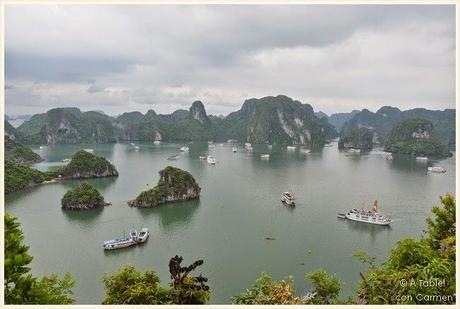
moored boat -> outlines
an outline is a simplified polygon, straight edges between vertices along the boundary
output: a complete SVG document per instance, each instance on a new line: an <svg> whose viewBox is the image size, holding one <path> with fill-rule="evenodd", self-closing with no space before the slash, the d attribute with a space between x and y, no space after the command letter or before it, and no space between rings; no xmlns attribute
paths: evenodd
<svg viewBox="0 0 460 309"><path fill-rule="evenodd" d="M207 156L201 155L199 157L200 160L206 160L207 158Z"/></svg>
<svg viewBox="0 0 460 309"><path fill-rule="evenodd" d="M282 202L287 204L290 205L295 205L295 199L292 193L288 192L283 192L281 199Z"/></svg>
<svg viewBox="0 0 460 309"><path fill-rule="evenodd" d="M295 151L296 150L296 146L287 146L287 150L290 151Z"/></svg>
<svg viewBox="0 0 460 309"><path fill-rule="evenodd" d="M415 158L416 160L417 161L424 162L428 161L428 157L419 157L421 156Z"/></svg>
<svg viewBox="0 0 460 309"><path fill-rule="evenodd" d="M387 154L385 157L385 159L390 161L394 159L393 158L392 154Z"/></svg>
<svg viewBox="0 0 460 309"><path fill-rule="evenodd" d="M169 160L177 160L180 156L176 154L177 155L172 155L167 158Z"/></svg>
<svg viewBox="0 0 460 309"><path fill-rule="evenodd" d="M350 153L361 153L361 149L349 148L348 151Z"/></svg>
<svg viewBox="0 0 460 309"><path fill-rule="evenodd" d="M261 154L261 159L264 160L269 160L270 156L269 154Z"/></svg>
<svg viewBox="0 0 460 309"><path fill-rule="evenodd" d="M232 152L236 153L237 151L237 147L232 147Z"/></svg>
<svg viewBox="0 0 460 309"><path fill-rule="evenodd" d="M154 145L160 145L161 143L161 141L157 140L155 140L154 143Z"/></svg>
<svg viewBox="0 0 460 309"><path fill-rule="evenodd" d="M426 169L430 172L437 173L446 173L446 169L442 168L444 167L436 166L432 166L434 167L429 167Z"/></svg>
<svg viewBox="0 0 460 309"><path fill-rule="evenodd" d="M135 145L137 146L134 146L135 151L136 150L139 150L139 146Z"/></svg>
<svg viewBox="0 0 460 309"><path fill-rule="evenodd" d="M148 239L149 235L149 231L147 227L146 229L145 227L141 229L139 233L137 242L139 243L143 243L144 242Z"/></svg>
<svg viewBox="0 0 460 309"><path fill-rule="evenodd" d="M213 156L208 156L207 158L207 162L212 165L215 165L216 163L216 158Z"/></svg>
<svg viewBox="0 0 460 309"><path fill-rule="evenodd" d="M137 242L138 238L138 231L133 227L130 231L130 236L132 240Z"/></svg>
<svg viewBox="0 0 460 309"><path fill-rule="evenodd" d="M189 147L188 146L184 146L180 148L180 151L183 152L188 152L189 151Z"/></svg>
<svg viewBox="0 0 460 309"><path fill-rule="evenodd" d="M122 239L117 239L109 240L104 242L103 247L106 250L112 250L124 248L132 246L136 244L137 243L130 238L124 238Z"/></svg>
<svg viewBox="0 0 460 309"><path fill-rule="evenodd" d="M301 148L300 151L302 153L307 154L311 153L311 150L307 148Z"/></svg>
<svg viewBox="0 0 460 309"><path fill-rule="evenodd" d="M392 221L391 217L386 215L380 214L378 211L378 203L375 199L372 210L354 208L346 213L346 218L350 220L355 221L372 224L381 225L389 225Z"/></svg>

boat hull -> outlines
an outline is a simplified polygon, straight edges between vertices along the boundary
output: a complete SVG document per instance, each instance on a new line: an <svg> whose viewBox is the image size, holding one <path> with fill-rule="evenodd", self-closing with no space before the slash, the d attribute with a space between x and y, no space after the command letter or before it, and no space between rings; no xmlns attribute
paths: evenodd
<svg viewBox="0 0 460 309"><path fill-rule="evenodd" d="M368 219L364 219L359 216L357 216L353 214L346 214L345 217L350 220L359 222L371 224L376 225L388 225L392 222L390 221L381 221Z"/></svg>

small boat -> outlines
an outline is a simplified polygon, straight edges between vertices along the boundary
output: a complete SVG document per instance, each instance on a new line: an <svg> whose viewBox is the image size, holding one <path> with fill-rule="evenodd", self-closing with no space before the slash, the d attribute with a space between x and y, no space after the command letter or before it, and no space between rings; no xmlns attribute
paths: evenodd
<svg viewBox="0 0 460 309"><path fill-rule="evenodd" d="M307 154L311 153L311 150L307 148L301 148L300 151L302 153Z"/></svg>
<svg viewBox="0 0 460 309"><path fill-rule="evenodd" d="M188 152L189 151L189 147L188 146L184 146L180 148L180 151L183 152Z"/></svg>
<svg viewBox="0 0 460 309"><path fill-rule="evenodd" d="M261 154L261 159L264 160L269 160L270 156L269 154Z"/></svg>
<svg viewBox="0 0 460 309"><path fill-rule="evenodd" d="M131 142L130 144L131 146L135 146L135 144Z"/></svg>
<svg viewBox="0 0 460 309"><path fill-rule="evenodd" d="M180 156L176 154L177 155L172 155L167 158L169 160L177 160Z"/></svg>
<svg viewBox="0 0 460 309"><path fill-rule="evenodd" d="M247 142L244 144L244 145L246 149L248 148L252 148L252 147L251 143Z"/></svg>
<svg viewBox="0 0 460 309"><path fill-rule="evenodd" d="M212 141L208 141L208 145L214 144L214 142Z"/></svg>
<svg viewBox="0 0 460 309"><path fill-rule="evenodd" d="M446 173L446 169L442 168L444 167L436 166L432 166L434 167L429 167L426 169L430 172L437 173Z"/></svg>
<svg viewBox="0 0 460 309"><path fill-rule="evenodd" d="M232 152L235 153L237 152L237 147L232 147Z"/></svg>
<svg viewBox="0 0 460 309"><path fill-rule="evenodd" d="M292 194L293 193L287 192L283 192L281 199L282 202L287 204L288 205L295 205L295 199Z"/></svg>
<svg viewBox="0 0 460 309"><path fill-rule="evenodd" d="M208 143L208 148L214 148L217 146L213 143L209 144Z"/></svg>
<svg viewBox="0 0 460 309"><path fill-rule="evenodd" d="M378 213L378 203L376 199L374 202L372 211L364 209L365 208L359 209L355 208L349 211L345 215L347 219L354 221L378 225L389 225L392 221L391 217Z"/></svg>
<svg viewBox="0 0 460 309"><path fill-rule="evenodd" d="M93 153L94 151L94 149L82 149L85 151L89 153Z"/></svg>
<svg viewBox="0 0 460 309"><path fill-rule="evenodd" d="M134 146L135 151L136 150L139 150L139 146L135 145L137 146Z"/></svg>
<svg viewBox="0 0 460 309"><path fill-rule="evenodd" d="M238 141L234 139L230 139L226 141L228 142L226 143L234 143Z"/></svg>
<svg viewBox="0 0 460 309"><path fill-rule="evenodd" d="M64 163L68 163L72 160L69 158L65 158L60 161Z"/></svg>
<svg viewBox="0 0 460 309"><path fill-rule="evenodd" d="M214 156L208 156L207 158L207 162L212 165L215 165L216 164L216 160Z"/></svg>
<svg viewBox="0 0 460 309"><path fill-rule="evenodd" d="M133 241L137 242L138 238L138 231L133 227L130 231L130 237Z"/></svg>
<svg viewBox="0 0 460 309"><path fill-rule="evenodd" d="M199 157L200 160L206 160L207 158L207 156L201 155Z"/></svg>
<svg viewBox="0 0 460 309"><path fill-rule="evenodd" d="M155 140L154 143L154 145L160 145L161 143L161 141L157 140Z"/></svg>
<svg viewBox="0 0 460 309"><path fill-rule="evenodd" d="M350 153L361 153L361 149L351 148L349 148L348 151Z"/></svg>
<svg viewBox="0 0 460 309"><path fill-rule="evenodd" d="M421 161L425 162L428 161L428 157L416 157L416 159L415 157L416 161Z"/></svg>
<svg viewBox="0 0 460 309"><path fill-rule="evenodd" d="M267 146L268 149L272 149L273 146L270 144L268 145Z"/></svg>
<svg viewBox="0 0 460 309"><path fill-rule="evenodd" d="M390 161L394 159L393 158L392 154L387 154L385 157L385 159Z"/></svg>
<svg viewBox="0 0 460 309"><path fill-rule="evenodd" d="M44 149L48 146L40 146L39 149Z"/></svg>
<svg viewBox="0 0 460 309"><path fill-rule="evenodd" d="M139 235L138 234L138 239L137 241L138 243L142 243L146 241L147 240L149 236L149 232L148 228L145 228L145 227L141 229Z"/></svg>
<svg viewBox="0 0 460 309"><path fill-rule="evenodd" d="M296 150L296 146L287 146L287 150L290 151L295 151Z"/></svg>

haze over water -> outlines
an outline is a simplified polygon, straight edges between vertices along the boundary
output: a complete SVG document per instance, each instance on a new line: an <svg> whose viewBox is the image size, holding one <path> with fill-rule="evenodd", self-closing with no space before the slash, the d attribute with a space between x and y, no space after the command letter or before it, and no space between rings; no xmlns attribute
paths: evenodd
<svg viewBox="0 0 460 309"><path fill-rule="evenodd" d="M136 152L130 144L85 145L58 145L41 150L33 149L47 161L34 166L42 170L53 168L82 148L94 148L95 154L108 158L119 171L120 177L89 180L112 205L100 210L74 212L61 210L60 200L67 190L76 186L79 181L68 181L57 184L43 185L7 196L5 210L18 217L25 235L25 241L34 257L31 268L36 275L70 272L76 281L75 298L79 304L99 304L104 296L102 275L107 272L113 272L123 265L132 264L143 270L154 268L165 286L169 283L168 261L176 254L184 256L184 265L203 258L205 263L196 271L208 278L213 291L212 303L230 303L230 297L244 291L264 270L277 280L293 274L297 292L304 296L310 286L304 274L322 267L348 284L344 288L345 294L358 284L359 271L365 271L365 266L352 256L353 252L364 251L381 261L397 241L405 237L420 237L432 207L439 204L439 196L448 192L455 194L455 157L430 163L447 168L447 174L430 174L426 172L426 165L418 163L410 156L395 156L394 161L386 161L380 150L361 155L352 155L338 151L336 143L320 152L307 155L282 149L267 150L266 146L255 146L253 152L247 153L240 144L237 153L232 153L230 143L209 150L206 143L191 143L189 153L182 154L178 161L167 161L167 157L179 151L180 144L153 145L145 143ZM125 202L136 197L141 191L154 186L159 178L158 172L169 164L190 171L202 188L200 200L166 205L150 209L130 208ZM392 216L396 221L389 227L377 226L337 219L336 214L355 207L370 207L376 198L379 202L381 212ZM103 241L127 234L132 226L139 228L146 225L150 230L150 239L144 245L105 253L102 247ZM282 191L293 191L297 201L297 207L281 205L280 198ZM203 154L214 154L217 160L216 166L211 166L197 157ZM270 153L270 161L260 160L260 153ZM265 240L271 236L276 240Z"/></svg>

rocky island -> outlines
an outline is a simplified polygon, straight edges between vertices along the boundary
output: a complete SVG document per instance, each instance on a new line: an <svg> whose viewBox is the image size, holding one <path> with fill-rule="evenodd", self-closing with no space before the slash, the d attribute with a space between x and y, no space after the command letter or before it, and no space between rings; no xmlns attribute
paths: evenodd
<svg viewBox="0 0 460 309"><path fill-rule="evenodd" d="M5 194L25 189L36 185L41 183L46 180L45 173L42 172L30 167L21 164L15 161L5 158L4 165L5 171L4 178L5 190Z"/></svg>
<svg viewBox="0 0 460 309"><path fill-rule="evenodd" d="M23 164L28 164L37 163L43 161L43 159L29 148L17 142L13 139L6 135L4 137L5 155L5 159L11 160Z"/></svg>
<svg viewBox="0 0 460 309"><path fill-rule="evenodd" d="M390 132L387 142L385 145L385 151L394 153L409 154L418 156L448 157L453 155L448 149L447 145L441 143L434 130L432 122L426 119L418 118L409 118L397 123Z"/></svg>
<svg viewBox="0 0 460 309"><path fill-rule="evenodd" d="M80 150L73 156L71 162L58 171L61 177L65 179L99 178L102 177L118 176L119 174L115 167L108 160L103 157L99 157L84 150Z"/></svg>
<svg viewBox="0 0 460 309"><path fill-rule="evenodd" d="M128 205L132 207L141 207L139 208L154 207L163 204L173 202L179 202L199 198L201 189L193 177L189 172L169 166L159 172L160 176L160 180L156 186L150 190L144 191L134 200L128 202Z"/></svg>
<svg viewBox="0 0 460 309"><path fill-rule="evenodd" d="M360 149L364 151L371 150L373 147L374 133L371 129L364 127L356 127L351 129L348 133L340 137L338 144L339 149Z"/></svg>
<svg viewBox="0 0 460 309"><path fill-rule="evenodd" d="M61 200L62 208L72 210L86 210L93 209L106 206L111 204L105 202L103 196L93 187L86 182L81 182L77 188L70 190L65 194Z"/></svg>

